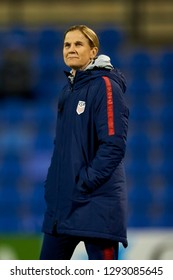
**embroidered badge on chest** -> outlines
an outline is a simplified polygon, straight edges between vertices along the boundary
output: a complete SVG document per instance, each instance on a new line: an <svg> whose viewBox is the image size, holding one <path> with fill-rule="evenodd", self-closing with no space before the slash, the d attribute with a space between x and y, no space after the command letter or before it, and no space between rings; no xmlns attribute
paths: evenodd
<svg viewBox="0 0 173 280"><path fill-rule="evenodd" d="M82 114L85 110L86 103L85 102L85 101L79 101L77 106L76 111L78 115Z"/></svg>

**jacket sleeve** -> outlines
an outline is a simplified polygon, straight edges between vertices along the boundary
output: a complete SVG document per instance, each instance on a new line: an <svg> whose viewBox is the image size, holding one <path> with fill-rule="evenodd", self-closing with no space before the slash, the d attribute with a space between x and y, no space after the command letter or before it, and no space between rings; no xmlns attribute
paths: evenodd
<svg viewBox="0 0 173 280"><path fill-rule="evenodd" d="M99 145L95 156L88 166L84 166L81 171L79 176L86 186L86 188L92 191L107 181L111 176L116 168L122 160L125 154L129 112L124 99L124 94L119 86L115 81L111 80L107 77L102 77L101 84L99 88L98 93L95 100L95 124L98 140Z"/></svg>

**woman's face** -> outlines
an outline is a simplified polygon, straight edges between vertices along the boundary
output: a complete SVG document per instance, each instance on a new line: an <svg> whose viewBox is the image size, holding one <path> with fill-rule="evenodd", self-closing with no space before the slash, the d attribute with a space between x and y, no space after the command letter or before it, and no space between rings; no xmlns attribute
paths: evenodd
<svg viewBox="0 0 173 280"><path fill-rule="evenodd" d="M73 30L75 31L69 31L66 35L64 40L63 55L65 64L71 68L75 74L76 69L77 70L82 70L86 68L86 67L90 62L96 55L98 50L97 47L95 47L91 48L89 44L89 40L84 36L82 32L78 30Z"/></svg>

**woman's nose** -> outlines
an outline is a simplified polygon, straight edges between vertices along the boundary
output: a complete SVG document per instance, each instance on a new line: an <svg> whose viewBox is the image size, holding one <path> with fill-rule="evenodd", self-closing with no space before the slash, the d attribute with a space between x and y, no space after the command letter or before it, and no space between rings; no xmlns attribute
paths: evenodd
<svg viewBox="0 0 173 280"><path fill-rule="evenodd" d="M71 44L69 50L71 52L75 52L75 45Z"/></svg>

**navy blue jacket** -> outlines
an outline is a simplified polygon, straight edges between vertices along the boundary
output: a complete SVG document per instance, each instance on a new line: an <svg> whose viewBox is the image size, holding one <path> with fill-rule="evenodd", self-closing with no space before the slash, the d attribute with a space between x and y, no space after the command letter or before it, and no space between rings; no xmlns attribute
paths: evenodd
<svg viewBox="0 0 173 280"><path fill-rule="evenodd" d="M124 169L123 160L125 154L129 112L124 99L125 85L123 76L115 69L111 70L101 69L97 69L82 71L77 71L74 79L73 84L69 80L59 96L58 105L56 133L54 150L45 185L45 198L47 206L43 224L43 232L51 234L55 225L58 233L84 237L88 237L105 238L122 242L125 247L127 246L126 228L127 194Z"/></svg>

